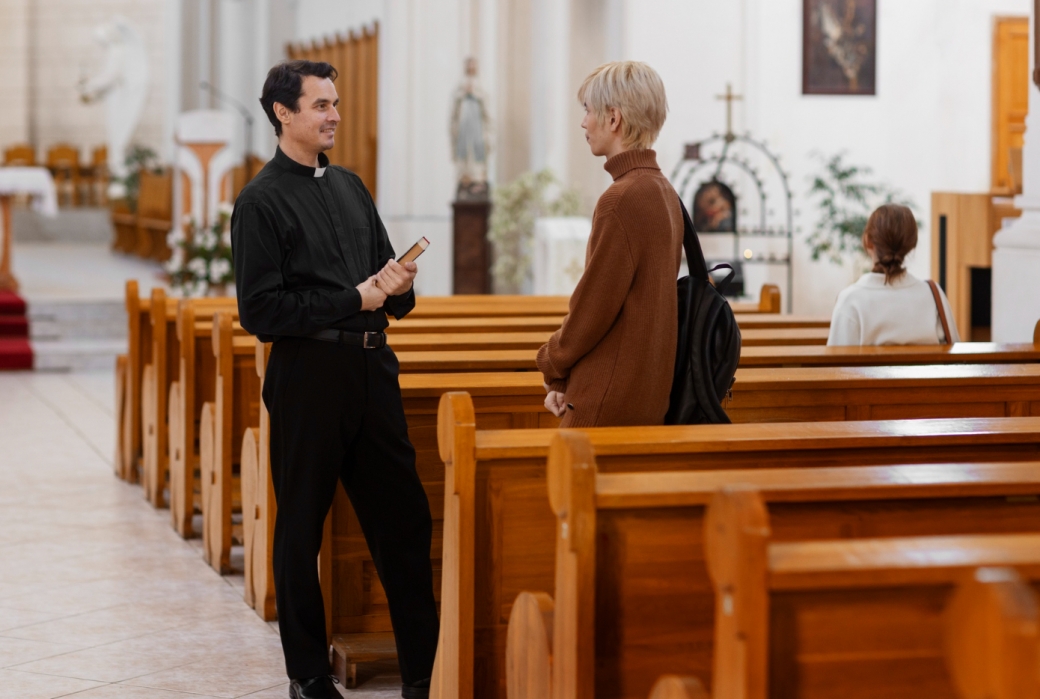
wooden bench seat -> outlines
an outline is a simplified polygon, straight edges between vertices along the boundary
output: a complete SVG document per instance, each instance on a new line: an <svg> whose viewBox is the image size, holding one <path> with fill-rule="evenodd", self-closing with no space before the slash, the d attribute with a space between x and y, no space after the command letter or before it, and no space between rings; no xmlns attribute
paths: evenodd
<svg viewBox="0 0 1040 699"><path fill-rule="evenodd" d="M707 686L713 686L712 658L715 599L705 560L705 510L720 489L734 486L758 491L770 514L774 541L1025 532L1040 532L1040 462L903 465L697 471L599 473L588 435L574 431L555 435L548 458L547 491L556 519L554 609L531 593L522 593L514 604L509 627L507 668L527 666L536 676L557 663L568 669L556 677L559 698L579 696L578 688L595 687L596 698L646 695L659 674L669 672L698 677ZM509 687L541 687L547 682L541 677L509 676ZM552 656L537 640L552 630ZM510 691L512 699L536 696ZM597 646L596 639L613 639Z"/></svg>
<svg viewBox="0 0 1040 699"><path fill-rule="evenodd" d="M1040 364L1019 364L989 365L972 364L952 365L738 369L730 400L723 404L733 422L809 421L912 418L919 417L971 417L1040 415Z"/></svg>
<svg viewBox="0 0 1040 699"><path fill-rule="evenodd" d="M445 465L444 561L441 589L441 633L433 697L505 697L506 627L513 601L522 590L552 590L556 521L548 502L545 465L554 430L479 430L468 397L451 393L442 399L439 443ZM586 429L603 473L656 471L806 468L922 463L1039 460L1040 456L1040 418L931 420L629 428Z"/></svg>
<svg viewBox="0 0 1040 699"><path fill-rule="evenodd" d="M872 696L900 698L956 696L944 659L943 616L956 585L970 578L978 567L1009 566L1034 583L1040 580L1040 535L1033 533L938 536L843 541L821 540L777 542L771 531L771 517L754 491L723 492L717 494L708 511L705 546L716 593L715 691L722 696L767 697ZM1037 677L1038 662L1032 658L1032 674Z"/></svg>

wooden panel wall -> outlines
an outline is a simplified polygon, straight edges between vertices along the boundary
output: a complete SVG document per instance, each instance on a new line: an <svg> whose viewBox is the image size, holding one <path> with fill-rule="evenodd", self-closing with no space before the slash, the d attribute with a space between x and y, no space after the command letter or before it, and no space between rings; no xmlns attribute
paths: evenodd
<svg viewBox="0 0 1040 699"><path fill-rule="evenodd" d="M331 163L344 166L360 176L374 198L376 197L376 181L378 125L378 23L370 28L366 27L359 32L351 31L345 36L339 34L306 44L288 45L287 51L289 58L328 62L335 67L339 75L336 86L340 101L338 109L342 120L337 130L335 146L327 154Z"/></svg>
<svg viewBox="0 0 1040 699"><path fill-rule="evenodd" d="M992 147L992 188L995 193L1010 194L1015 188L1009 170L1012 149L1022 149L1026 115L1028 110L1028 94L1030 81L1029 38L1029 17L1001 17L996 20L994 29Z"/></svg>

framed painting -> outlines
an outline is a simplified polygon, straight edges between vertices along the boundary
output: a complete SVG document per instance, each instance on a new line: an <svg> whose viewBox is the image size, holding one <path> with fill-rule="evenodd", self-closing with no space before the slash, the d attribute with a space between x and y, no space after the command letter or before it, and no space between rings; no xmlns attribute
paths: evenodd
<svg viewBox="0 0 1040 699"><path fill-rule="evenodd" d="M803 94L830 95L876 95L876 0L803 0Z"/></svg>

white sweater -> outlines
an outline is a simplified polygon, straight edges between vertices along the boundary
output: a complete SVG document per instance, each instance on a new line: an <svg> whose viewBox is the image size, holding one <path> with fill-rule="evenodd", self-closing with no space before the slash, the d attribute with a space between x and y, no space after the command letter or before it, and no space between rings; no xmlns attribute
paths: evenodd
<svg viewBox="0 0 1040 699"><path fill-rule="evenodd" d="M908 272L888 285L884 281L884 274L871 272L863 275L857 282L843 290L838 297L831 321L828 345L925 345L940 344L945 339L933 296L927 282L918 279ZM939 289L953 341L960 339L949 303L941 288Z"/></svg>

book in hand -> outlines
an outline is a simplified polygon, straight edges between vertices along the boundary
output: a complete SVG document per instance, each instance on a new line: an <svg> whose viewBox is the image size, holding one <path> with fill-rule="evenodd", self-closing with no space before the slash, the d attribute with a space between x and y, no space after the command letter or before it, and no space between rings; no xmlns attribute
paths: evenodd
<svg viewBox="0 0 1040 699"><path fill-rule="evenodd" d="M422 237L396 261L401 264L415 261L426 249L430 245L430 241L426 237Z"/></svg>

